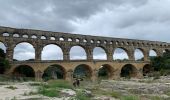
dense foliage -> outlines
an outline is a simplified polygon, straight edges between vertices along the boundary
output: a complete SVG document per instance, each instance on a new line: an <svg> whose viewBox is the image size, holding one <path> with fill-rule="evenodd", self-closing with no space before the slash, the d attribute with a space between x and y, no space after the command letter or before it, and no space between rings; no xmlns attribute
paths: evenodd
<svg viewBox="0 0 170 100"><path fill-rule="evenodd" d="M5 70L9 68L10 66L8 60L6 60L6 55L4 51L5 50L0 49L0 74L3 74Z"/></svg>
<svg viewBox="0 0 170 100"><path fill-rule="evenodd" d="M151 59L151 61L152 65L155 71L168 70L170 70L170 51L168 50L165 52L164 52L162 56L154 57L149 58Z"/></svg>

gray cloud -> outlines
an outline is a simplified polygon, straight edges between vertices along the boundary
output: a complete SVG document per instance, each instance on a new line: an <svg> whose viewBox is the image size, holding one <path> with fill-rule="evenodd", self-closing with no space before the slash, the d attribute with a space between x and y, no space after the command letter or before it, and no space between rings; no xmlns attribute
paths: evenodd
<svg viewBox="0 0 170 100"><path fill-rule="evenodd" d="M170 0L139 0L141 1L133 0L92 0L94 1L88 0L47 0L16 0L0 0L0 26L6 26L22 28L29 28L47 30L52 31L73 32L79 34L97 35L113 37L126 38L143 39L150 40L165 41L170 42L169 38L170 36L169 31L170 33L170 14L167 12L170 12ZM30 57L30 54L26 54L26 51L31 49L29 47L24 50L22 45L16 52L18 55L21 51ZM53 49L47 50L47 53L52 54L55 48L51 48ZM97 50L96 56L100 56L101 58L101 51ZM82 53L79 52L75 53L76 57ZM55 56L50 55L52 59ZM48 58L48 55L43 57Z"/></svg>

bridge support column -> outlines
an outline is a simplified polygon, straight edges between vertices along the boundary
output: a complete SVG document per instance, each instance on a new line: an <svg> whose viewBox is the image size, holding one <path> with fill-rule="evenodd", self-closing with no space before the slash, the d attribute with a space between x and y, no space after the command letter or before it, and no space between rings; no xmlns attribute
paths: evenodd
<svg viewBox="0 0 170 100"><path fill-rule="evenodd" d="M35 61L40 61L41 59L41 51L42 49L38 47L37 47L35 51Z"/></svg>
<svg viewBox="0 0 170 100"><path fill-rule="evenodd" d="M43 75L43 74L39 69L36 73L35 71L35 80L38 81L43 81L42 77Z"/></svg>
<svg viewBox="0 0 170 100"><path fill-rule="evenodd" d="M140 78L138 79L143 78L143 71L144 70L141 69L137 70L137 74L136 78Z"/></svg>
<svg viewBox="0 0 170 100"><path fill-rule="evenodd" d="M135 60L134 57L135 59L134 54L134 50L129 49L128 51L130 52L128 52L129 60Z"/></svg>
<svg viewBox="0 0 170 100"><path fill-rule="evenodd" d="M70 82L74 81L73 80L73 72L74 71L70 70L68 71L67 71L65 79L66 80Z"/></svg>
<svg viewBox="0 0 170 100"><path fill-rule="evenodd" d="M96 82L98 78L98 70L96 69L94 69L92 73L91 81L92 80L94 82Z"/></svg>
<svg viewBox="0 0 170 100"><path fill-rule="evenodd" d="M113 78L115 80L120 78L121 69L120 71L120 69L116 69L113 74L112 80Z"/></svg>
<svg viewBox="0 0 170 100"><path fill-rule="evenodd" d="M12 60L13 62L13 50L14 48L10 45L9 45L6 50L6 53L7 57L6 55L7 60L11 62Z"/></svg>
<svg viewBox="0 0 170 100"><path fill-rule="evenodd" d="M93 59L93 52L91 47L89 46L88 45L86 49L87 55L87 59L88 61L92 61Z"/></svg>

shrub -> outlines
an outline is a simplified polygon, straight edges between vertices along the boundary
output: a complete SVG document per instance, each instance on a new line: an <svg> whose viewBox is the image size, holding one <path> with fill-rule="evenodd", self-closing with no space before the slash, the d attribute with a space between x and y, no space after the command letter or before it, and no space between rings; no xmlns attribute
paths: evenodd
<svg viewBox="0 0 170 100"><path fill-rule="evenodd" d="M18 88L13 86L9 86L5 88L7 88L13 90L14 90Z"/></svg>
<svg viewBox="0 0 170 100"><path fill-rule="evenodd" d="M84 93L79 91L78 93L77 91L76 100L90 100L90 97L86 96Z"/></svg>
<svg viewBox="0 0 170 100"><path fill-rule="evenodd" d="M113 91L112 90L111 95L112 97L116 98L120 98L121 96L121 94L119 92Z"/></svg>

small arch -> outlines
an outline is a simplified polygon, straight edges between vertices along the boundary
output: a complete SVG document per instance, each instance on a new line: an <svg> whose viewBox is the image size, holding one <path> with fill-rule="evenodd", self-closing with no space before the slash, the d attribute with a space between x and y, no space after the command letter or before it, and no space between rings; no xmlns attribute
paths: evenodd
<svg viewBox="0 0 170 100"><path fill-rule="evenodd" d="M31 78L35 77L35 73L33 68L31 66L25 65L21 65L17 67L16 67L13 72L12 74L15 76L22 77L33 77Z"/></svg>
<svg viewBox="0 0 170 100"><path fill-rule="evenodd" d="M107 44L107 41L105 39L104 44Z"/></svg>
<svg viewBox="0 0 170 100"><path fill-rule="evenodd" d="M76 42L80 42L80 38L79 40L77 37Z"/></svg>
<svg viewBox="0 0 170 100"><path fill-rule="evenodd" d="M27 42L22 42L20 43L19 43L15 46L13 55L13 59L16 60L21 60L19 61L28 60L34 60L35 58L35 50L32 44L31 44Z"/></svg>
<svg viewBox="0 0 170 100"><path fill-rule="evenodd" d="M17 33L13 34L13 37L20 37L19 34L15 34Z"/></svg>
<svg viewBox="0 0 170 100"><path fill-rule="evenodd" d="M31 37L32 39L36 39L38 37L36 35L32 35Z"/></svg>
<svg viewBox="0 0 170 100"><path fill-rule="evenodd" d="M63 52L60 46L53 44L49 44L45 46L44 46L42 51L41 52L41 59L44 60L63 60Z"/></svg>
<svg viewBox="0 0 170 100"><path fill-rule="evenodd" d="M113 41L110 41L110 44L113 44Z"/></svg>
<svg viewBox="0 0 170 100"><path fill-rule="evenodd" d="M98 72L98 75L99 79L111 79L113 77L113 73L114 71L113 67L107 64L105 64L101 66Z"/></svg>
<svg viewBox="0 0 170 100"><path fill-rule="evenodd" d="M68 41L71 42L73 41L72 38L68 38Z"/></svg>
<svg viewBox="0 0 170 100"><path fill-rule="evenodd" d="M40 39L44 40L48 39L44 36L40 36L42 37Z"/></svg>
<svg viewBox="0 0 170 100"><path fill-rule="evenodd" d="M56 40L55 37L50 37L50 40Z"/></svg>
<svg viewBox="0 0 170 100"><path fill-rule="evenodd" d="M60 36L59 41L64 41L64 39L65 38L61 37Z"/></svg>
<svg viewBox="0 0 170 100"><path fill-rule="evenodd" d="M28 35L22 35L23 38L28 38Z"/></svg>
<svg viewBox="0 0 170 100"><path fill-rule="evenodd" d="M101 47L95 47L93 50L93 59L96 60L107 60L107 55L105 50Z"/></svg>
<svg viewBox="0 0 170 100"><path fill-rule="evenodd" d="M83 39L83 42L86 43L87 43L87 39Z"/></svg>
<svg viewBox="0 0 170 100"><path fill-rule="evenodd" d="M128 54L126 49L122 48L116 48L114 51L113 55L113 59L116 60L128 60L129 59Z"/></svg>
<svg viewBox="0 0 170 100"><path fill-rule="evenodd" d="M43 76L42 75L43 80L47 81L48 80L55 79L53 80L60 79L65 79L66 77L66 72L65 68L60 65L56 64L52 65L51 65L47 67L44 71Z"/></svg>
<svg viewBox="0 0 170 100"><path fill-rule="evenodd" d="M10 34L8 33L3 33L4 38L5 37L9 37Z"/></svg>
<svg viewBox="0 0 170 100"><path fill-rule="evenodd" d="M87 59L87 55L85 49L83 47L79 46L73 46L72 48L71 46L70 53L70 60L86 60Z"/></svg>
<svg viewBox="0 0 170 100"><path fill-rule="evenodd" d="M96 42L99 44L102 42L99 40Z"/></svg>
<svg viewBox="0 0 170 100"><path fill-rule="evenodd" d="M134 54L135 60L138 61L144 61L144 54L142 50L143 49L137 48L139 49L135 49Z"/></svg>
<svg viewBox="0 0 170 100"><path fill-rule="evenodd" d="M127 64L123 66L121 70L120 76L123 77L131 78L132 77L136 77L137 75L137 71L136 67L131 64Z"/></svg>
<svg viewBox="0 0 170 100"><path fill-rule="evenodd" d="M152 68L150 64L146 64L143 68L143 76L146 76L151 72Z"/></svg>
<svg viewBox="0 0 170 100"><path fill-rule="evenodd" d="M91 79L92 74L92 70L91 67L85 64L80 64L82 65L78 65L74 70L73 74L73 78L81 78L89 80L87 79Z"/></svg>
<svg viewBox="0 0 170 100"><path fill-rule="evenodd" d="M92 40L90 40L91 43L95 43L94 42L93 38Z"/></svg>

